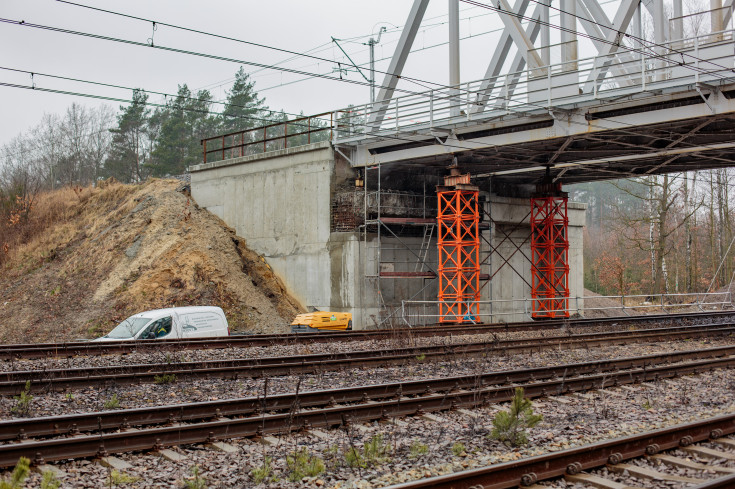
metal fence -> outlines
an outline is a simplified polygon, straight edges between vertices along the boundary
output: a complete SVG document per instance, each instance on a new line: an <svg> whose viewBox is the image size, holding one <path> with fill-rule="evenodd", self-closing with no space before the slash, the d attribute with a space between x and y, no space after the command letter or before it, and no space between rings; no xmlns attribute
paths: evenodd
<svg viewBox="0 0 735 489"><path fill-rule="evenodd" d="M724 292L662 294L646 295L584 296L568 297L569 308L553 310L556 314L569 311L570 315L596 312L615 313L620 316L641 315L660 312L671 313L735 309L730 291ZM471 303L479 305L479 314L469 313L472 309L468 303L466 321L473 323L503 321L515 316L515 320L525 319L532 320L533 301L547 301L548 297L498 300L478 301ZM439 308L440 301L401 301L401 321L408 326L416 326L439 323ZM615 301L616 305L593 305L598 300Z"/></svg>

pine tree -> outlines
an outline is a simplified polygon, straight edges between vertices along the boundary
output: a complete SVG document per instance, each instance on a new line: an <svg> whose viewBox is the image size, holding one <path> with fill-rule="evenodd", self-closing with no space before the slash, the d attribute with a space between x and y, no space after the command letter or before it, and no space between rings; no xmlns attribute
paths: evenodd
<svg viewBox="0 0 735 489"><path fill-rule="evenodd" d="M152 154L150 169L153 176L167 176L179 174L185 172L187 167L202 161L202 152L200 140L220 131L216 120L209 113L212 97L209 91L201 90L193 97L190 90L186 84L179 86L176 98L169 101L163 109L154 114L155 121L160 123L158 139Z"/></svg>
<svg viewBox="0 0 735 489"><path fill-rule="evenodd" d="M541 415L535 415L533 412L532 402L528 399L524 397L524 389L519 387L515 389L515 394L511 402L510 411L499 411L493 420L493 429L491 435L494 438L510 446L514 447L525 445L528 441L528 435L526 430L535 426L543 419Z"/></svg>
<svg viewBox="0 0 735 489"><path fill-rule="evenodd" d="M117 115L117 128L109 130L113 135L110 155L104 164L105 172L108 176L112 176L125 183L141 181L144 177L143 166L146 160L145 144L147 125L150 113L146 106L148 96L143 90L134 90L132 102L127 106L120 106L121 113Z"/></svg>
<svg viewBox="0 0 735 489"><path fill-rule="evenodd" d="M231 89L227 93L227 99L224 110L222 114L222 124L224 131L228 133L260 126L266 123L262 121L263 113L268 110L264 99L258 97L254 89L255 82L250 81L249 76L241 66L235 76L235 80Z"/></svg>

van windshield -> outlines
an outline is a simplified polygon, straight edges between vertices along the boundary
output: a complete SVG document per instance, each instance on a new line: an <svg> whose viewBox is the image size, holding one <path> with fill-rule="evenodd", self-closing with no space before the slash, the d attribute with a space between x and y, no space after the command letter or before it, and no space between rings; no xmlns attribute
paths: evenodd
<svg viewBox="0 0 735 489"><path fill-rule="evenodd" d="M133 337L151 320L150 318L132 317L123 321L110 332L107 336L108 338L119 339L128 339Z"/></svg>

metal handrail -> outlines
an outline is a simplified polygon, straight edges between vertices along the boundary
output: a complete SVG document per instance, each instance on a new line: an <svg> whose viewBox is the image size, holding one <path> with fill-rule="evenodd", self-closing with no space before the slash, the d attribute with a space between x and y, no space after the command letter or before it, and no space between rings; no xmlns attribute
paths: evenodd
<svg viewBox="0 0 735 489"><path fill-rule="evenodd" d="M434 89L375 102L230 133L202 140L204 163L208 161L208 155L221 154L222 159L239 149L239 156L244 156L248 147L263 145L262 152L268 151L268 144L283 141L282 148L288 147L288 138L306 135L310 145L312 133L329 131L328 139L335 143L346 144L403 131L427 129L470 120L486 120L510 114L518 115L545 112L553 107L568 106L614 95L618 96L640 94L644 99L653 96L650 92L654 84L659 88L690 86L692 82L719 81L723 76L730 79L732 74L732 54L714 54L711 60L716 69L701 71L700 58L703 49L735 40L735 28L669 41L661 46L661 51L672 51L671 59L658 53L646 54L638 47L622 47L616 53L574 60L578 70L568 71L569 60L461 84L463 91L458 95L451 87ZM288 126L305 122L309 129L288 135ZM615 62L600 79L593 77L602 65L609 64L612 58ZM370 118L377 113L384 113L381 124L370 124ZM312 121L329 119L328 125L312 129ZM268 131L283 126L283 135L269 136ZM221 140L221 147L207 150L207 141L211 144ZM257 139L245 142L245 133L255 134ZM452 108L457 106L461 108L460 116L453 115ZM691 60L684 58L690 50L694 55ZM232 144L227 145L227 138L233 138ZM241 139L238 145L235 139L238 135ZM622 75L614 73L614 69L621 71Z"/></svg>
<svg viewBox="0 0 735 489"><path fill-rule="evenodd" d="M653 309L659 309L668 314L668 309L690 307L703 311L707 307L720 307L723 311L726 307L735 309L731 291L723 292L658 294L648 295L644 294L626 295L562 297L510 299L501 299L471 302L481 306L479 314L474 315L478 317L497 317L522 315L531 318L532 311L530 305L536 302L565 299L570 306L573 302L575 306L561 309L544 310L544 313L553 313L557 314L566 313L619 310L626 314L630 311ZM442 317L438 312L440 304L455 304L451 301L403 300L401 304L401 318L407 324L413 326L409 319L416 318L425 321L419 321L414 324L422 324L435 321L426 321ZM588 307L583 303L598 299L620 299L621 305L598 307ZM515 304L522 304L522 307L497 311L497 305ZM693 301L683 303L670 300L679 297L695 297ZM642 299L651 299L640 304L626 304L626 299ZM423 309L422 313L412 313L412 309ZM713 299L708 301L701 300L709 297ZM436 313L426 311L434 308ZM488 311L483 311L483 306L487 306ZM723 298L715 301L715 296Z"/></svg>

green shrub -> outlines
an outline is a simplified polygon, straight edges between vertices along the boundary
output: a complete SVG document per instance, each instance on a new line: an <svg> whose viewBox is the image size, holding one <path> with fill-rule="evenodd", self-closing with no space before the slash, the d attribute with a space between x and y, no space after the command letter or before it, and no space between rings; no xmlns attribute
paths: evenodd
<svg viewBox="0 0 735 489"><path fill-rule="evenodd" d="M120 403L118 398L117 393L114 393L112 397L104 403L104 408L109 410L113 409L117 409L120 407Z"/></svg>
<svg viewBox="0 0 735 489"><path fill-rule="evenodd" d="M345 460L350 467L359 467L364 468L370 465L377 465L389 460L388 454L389 452L389 445L385 442L382 434L376 434L369 441L365 443L362 450L352 447L345 453Z"/></svg>
<svg viewBox="0 0 735 489"><path fill-rule="evenodd" d="M56 477L53 472L49 471L45 471L42 478L41 485L41 489L58 489L61 483Z"/></svg>
<svg viewBox="0 0 735 489"><path fill-rule="evenodd" d="M273 473L271 465L272 461L272 457L266 456L261 466L254 469L249 473L253 479L253 481L256 485L265 482L273 482L277 481L277 477Z"/></svg>
<svg viewBox="0 0 735 489"><path fill-rule="evenodd" d="M14 398L16 401L15 405L10 409L11 413L17 416L22 417L26 417L30 416L31 412L33 397L30 393L31 382L27 381L24 389L19 396L15 396Z"/></svg>
<svg viewBox="0 0 735 489"><path fill-rule="evenodd" d="M324 472L325 466L322 459L312 454L304 447L287 456L286 460L289 473L288 479L293 482L297 482L306 477L314 477Z"/></svg>
<svg viewBox="0 0 735 489"><path fill-rule="evenodd" d="M185 489L207 489L206 481L207 480L200 476L200 471L199 467L195 465L190 470L192 477L185 480L183 484Z"/></svg>
<svg viewBox="0 0 735 489"><path fill-rule="evenodd" d="M409 458L414 459L418 458L429 453L429 447L417 440L413 440L410 446Z"/></svg>
<svg viewBox="0 0 735 489"><path fill-rule="evenodd" d="M528 441L528 436L526 430L533 427L543 419L541 415L533 415L532 402L528 399L524 398L524 390L521 388L516 388L514 397L511 402L510 411L502 411L497 413L493 421L492 437L510 446L514 447L525 445Z"/></svg>
<svg viewBox="0 0 735 489"><path fill-rule="evenodd" d="M453 455L458 456L463 455L461 454L465 453L466 448L464 444L460 442L455 442L451 449Z"/></svg>
<svg viewBox="0 0 735 489"><path fill-rule="evenodd" d="M138 478L116 470L112 470L109 476L109 485L112 486L131 484L138 481L140 479Z"/></svg>
<svg viewBox="0 0 735 489"><path fill-rule="evenodd" d="M9 479L5 479L0 480L0 489L19 489L21 488L30 471L30 460L22 456L18 461Z"/></svg>
<svg viewBox="0 0 735 489"><path fill-rule="evenodd" d="M175 383L177 379L175 374L164 374L162 375L158 375L154 376L154 382L157 384L166 384Z"/></svg>

